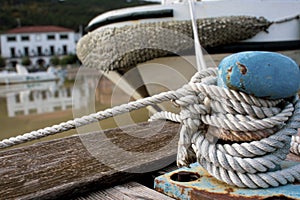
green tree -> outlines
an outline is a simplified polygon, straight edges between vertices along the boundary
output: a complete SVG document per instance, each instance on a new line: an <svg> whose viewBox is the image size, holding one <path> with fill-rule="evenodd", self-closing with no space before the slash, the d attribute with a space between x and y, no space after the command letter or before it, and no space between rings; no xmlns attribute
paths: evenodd
<svg viewBox="0 0 300 200"><path fill-rule="evenodd" d="M26 56L22 58L21 63L22 65L27 66L31 65L31 61L29 57Z"/></svg>
<svg viewBox="0 0 300 200"><path fill-rule="evenodd" d="M76 55L74 54L70 54L69 56L68 54L68 59L69 63L67 64L75 64L76 63L78 59Z"/></svg>
<svg viewBox="0 0 300 200"><path fill-rule="evenodd" d="M63 66L68 64L68 56L65 56L61 58L59 64L63 65Z"/></svg>
<svg viewBox="0 0 300 200"><path fill-rule="evenodd" d="M55 66L59 65L60 64L60 60L58 56L54 56L50 59L50 63Z"/></svg>
<svg viewBox="0 0 300 200"><path fill-rule="evenodd" d="M78 59L76 55L72 54L68 55L66 55L63 57L62 58L60 61L60 63L61 65L74 64L76 63Z"/></svg>
<svg viewBox="0 0 300 200"><path fill-rule="evenodd" d="M9 29L17 27L18 24L16 19L19 18L21 26L36 25L57 25L66 27L77 31L80 25L86 26L91 19L96 16L106 11L119 8L135 6L139 5L152 4L152 2L148 2L139 0L131 0L131 3L124 0L115 0L111 1L105 0L69 0L65 1L51 0L0 0L0 32L5 31Z"/></svg>
<svg viewBox="0 0 300 200"><path fill-rule="evenodd" d="M6 62L4 58L0 56L0 68L2 68L6 66Z"/></svg>

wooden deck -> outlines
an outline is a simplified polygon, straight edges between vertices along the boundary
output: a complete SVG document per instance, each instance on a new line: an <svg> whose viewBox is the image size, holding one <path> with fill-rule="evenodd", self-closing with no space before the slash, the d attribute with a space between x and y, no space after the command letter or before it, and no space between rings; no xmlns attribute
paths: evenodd
<svg viewBox="0 0 300 200"><path fill-rule="evenodd" d="M142 185L142 184L135 182L130 182L120 185L119 185L103 190L96 191L82 196L75 199L76 200L128 200L151 200L170 200L174 199L162 194Z"/></svg>
<svg viewBox="0 0 300 200"><path fill-rule="evenodd" d="M129 126L106 130L103 132L96 132L59 139L46 142L41 142L30 146L7 150L0 152L0 199L71 199L82 200L105 199L121 200L122 199L157 199L168 200L172 198L166 196L151 189L153 186L153 181L155 177L169 171L173 171L176 167L175 162L180 124L169 122L149 122ZM115 149L110 149L109 146L115 146L131 153L127 154L120 153ZM290 154L287 158L291 160L300 161L300 157ZM138 151L142 156L134 156ZM162 150L164 146L168 146L167 150Z"/></svg>
<svg viewBox="0 0 300 200"><path fill-rule="evenodd" d="M160 130L161 122L154 123L142 123L137 126L131 126L107 130L102 133L98 132L85 134L80 136L77 135L66 138L45 142L37 143L30 146L0 152L0 199L62 199L78 197L86 193L118 185L139 179L145 179L153 169L162 168L174 162L176 158L176 147L178 139L179 124L166 122ZM135 152L146 153L148 157L138 157L136 159L128 153L128 158L121 154L119 155L106 148L112 144L116 145L120 148L124 149L128 152ZM167 145L171 148L167 151L157 151ZM107 159L112 159L116 167L111 164L106 165ZM141 186L132 183L134 187L130 188L141 190ZM149 171L149 173L129 173L136 171ZM137 135L142 136L146 136L151 133L151 137L138 138ZM105 136L102 141L98 141L100 135ZM98 157L102 155L108 157L103 160ZM98 155L93 155L93 150L99 153ZM108 192L116 190L112 187ZM89 141L88 148L86 142ZM120 167L124 171L119 171ZM148 154L156 151L157 153Z"/></svg>

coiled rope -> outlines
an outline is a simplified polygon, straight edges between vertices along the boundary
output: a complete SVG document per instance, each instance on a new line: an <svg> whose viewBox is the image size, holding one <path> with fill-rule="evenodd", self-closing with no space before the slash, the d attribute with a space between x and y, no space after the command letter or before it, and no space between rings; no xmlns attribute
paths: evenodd
<svg viewBox="0 0 300 200"><path fill-rule="evenodd" d="M182 123L178 145L177 166L187 166L191 163L197 161L211 174L216 178L229 184L240 187L259 188L275 187L300 180L300 164L284 169L280 169L280 164L290 151L296 154L300 155L300 137L296 136L300 123L300 102L297 95L292 99L265 100L236 91L222 88L216 86L216 79L217 71L211 68L196 73L188 84L177 90L162 93L92 114L56 125L0 141L0 148L4 148L64 131L78 127L144 107L170 100L181 106L181 112L177 114L163 111L154 115L149 120L166 119ZM251 141L251 137L257 140Z"/></svg>
<svg viewBox="0 0 300 200"><path fill-rule="evenodd" d="M222 88L216 86L216 70L207 69L205 73L201 72L195 75L189 84L190 93L184 97L174 101L181 106L181 111L179 115L175 115L167 112L155 114L150 120L167 118L167 119L180 122L183 124L181 129L178 147L177 162L178 166L187 166L197 160L208 172L216 178L228 184L240 187L259 188L275 187L281 185L300 180L300 164L284 169L278 169L281 162L286 159L286 156L290 151L299 155L300 140L299 136L295 136L300 126L300 102L297 96L293 99L289 101L283 99L279 100L265 100L258 98L239 92ZM241 142L255 137L256 141L245 142ZM243 137L246 133L247 137ZM232 143L238 141L240 143Z"/></svg>

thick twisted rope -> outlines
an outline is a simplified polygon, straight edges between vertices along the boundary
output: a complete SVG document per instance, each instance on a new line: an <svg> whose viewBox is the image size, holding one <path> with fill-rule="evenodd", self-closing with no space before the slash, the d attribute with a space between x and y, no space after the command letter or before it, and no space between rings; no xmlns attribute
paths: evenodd
<svg viewBox="0 0 300 200"><path fill-rule="evenodd" d="M297 98L291 102L284 100L264 100L238 92L218 87L214 85L216 81L214 77L202 77L198 76L193 78L189 85L195 93L174 101L181 106L182 110L180 114L183 125L181 132L178 150L177 164L180 166L187 166L196 159L210 173L218 179L232 185L252 188L277 186L300 180L300 165L285 169L277 170L281 162L286 159L286 156L289 152L291 144L291 151L295 153L299 153L299 137L295 136L291 143L291 137L297 134L297 130L300 125L300 103ZM248 133L264 131L267 130L267 137L263 137L258 140L250 142L236 143L216 143L215 140L219 138L216 133L225 132L230 141L234 141L240 138L239 142L244 140L239 137L244 132ZM224 133L223 137L227 137Z"/></svg>
<svg viewBox="0 0 300 200"><path fill-rule="evenodd" d="M300 155L300 137L298 136L292 136L291 146L290 151L295 154Z"/></svg>
<svg viewBox="0 0 300 200"><path fill-rule="evenodd" d="M296 181L300 181L300 164L280 170L280 165L290 151L296 154L300 155L300 137L296 135L300 126L300 102L296 96L293 100L264 100L239 92L222 88L216 87L216 70L208 69L195 74L190 83L175 91L166 92L115 107L56 125L0 141L0 148L4 148L78 127L120 114L165 101L172 101L181 106L181 112L177 114L166 112L157 113L149 120L166 119L182 123L178 145L177 164L181 166L186 166L197 160L208 172L218 179L232 185L240 187L259 188L274 187ZM221 143L217 140L223 139ZM226 144L226 140L231 141Z"/></svg>

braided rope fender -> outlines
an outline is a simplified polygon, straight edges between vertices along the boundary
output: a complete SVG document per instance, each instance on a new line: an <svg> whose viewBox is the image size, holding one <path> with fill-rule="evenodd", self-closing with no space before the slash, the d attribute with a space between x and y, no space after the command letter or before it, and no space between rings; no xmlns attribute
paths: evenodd
<svg viewBox="0 0 300 200"><path fill-rule="evenodd" d="M296 181L300 181L300 164L282 170L280 164L285 159L290 150L295 153L299 154L299 137L295 136L300 125L300 102L297 95L294 99L269 100L265 100L236 91L218 87L216 85L216 71L210 69L205 72L197 73L189 84L190 94L182 97L175 101L182 109L179 116L183 125L180 134L178 149L177 164L180 166L187 166L196 160L212 175L216 178L228 184L240 187L257 188L261 188L274 187ZM260 133L266 129L268 130L267 137L254 137L256 140L245 142L243 140L243 135L250 132L253 137L256 131ZM216 133L226 132L219 137ZM157 114L157 118L162 118L162 116ZM168 119L172 118L168 113ZM240 143L232 143L237 140ZM224 141L224 136L228 141Z"/></svg>
<svg viewBox="0 0 300 200"><path fill-rule="evenodd" d="M134 67L138 64L156 58L170 55L179 54L184 51L192 49L194 44L191 20L164 21L149 23L145 23L117 28L105 28L88 33L78 42L77 49L77 54L79 58L85 66L93 68L95 67L105 71L121 68L127 68ZM201 32L199 39L203 48L228 44L251 38L261 31L265 31L272 23L263 18L257 18L249 16L228 16L226 17L206 18L197 20L198 31Z"/></svg>

